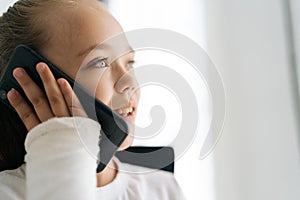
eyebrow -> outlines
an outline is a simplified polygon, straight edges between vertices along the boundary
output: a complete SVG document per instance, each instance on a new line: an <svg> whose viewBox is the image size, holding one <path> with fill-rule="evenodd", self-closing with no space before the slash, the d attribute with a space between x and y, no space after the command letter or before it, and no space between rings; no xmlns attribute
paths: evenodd
<svg viewBox="0 0 300 200"><path fill-rule="evenodd" d="M80 57L88 53L94 49L96 48L99 49L110 48L111 46L107 44L103 43L104 44L96 44L92 45L86 49L83 49L85 50L79 52L77 55L77 57ZM135 50L130 46L129 45L128 52L128 53L132 53L135 54Z"/></svg>
<svg viewBox="0 0 300 200"><path fill-rule="evenodd" d="M105 44L99 45L100 44L95 44L91 46L86 49L85 49L81 51L77 54L77 57L80 57L88 53L94 49L96 48L99 49L105 48L102 46Z"/></svg>

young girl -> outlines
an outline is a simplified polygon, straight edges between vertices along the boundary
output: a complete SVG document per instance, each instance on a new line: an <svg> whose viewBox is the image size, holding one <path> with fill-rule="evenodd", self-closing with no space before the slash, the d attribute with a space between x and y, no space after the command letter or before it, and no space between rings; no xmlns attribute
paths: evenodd
<svg viewBox="0 0 300 200"><path fill-rule="evenodd" d="M46 63L38 63L36 68L43 82L43 86L36 85L21 66L12 73L35 108L30 107L15 88L8 92L7 97L17 112L12 111L0 103L0 124L1 128L0 137L0 198L5 200L14 199L38 200L45 199L70 199L74 200L90 199L183 199L183 196L172 174L167 172L159 171L148 173L131 173L145 170L143 168L122 163L114 158L102 172L96 173L97 163L93 156L99 152L98 143L101 124L86 117L85 113L70 86L65 79L55 80ZM124 32L116 20L95 0L18 0L0 19L0 73L3 74L9 59L15 47L21 44L25 44L38 52L82 85L104 103L119 114L133 127L139 99L139 90L132 72L132 64L134 60L134 53L124 37L111 43L109 39ZM119 149L125 149L132 143L133 133L132 131ZM84 145L79 137L78 132L84 139ZM44 88L46 92L42 92L40 87Z"/></svg>

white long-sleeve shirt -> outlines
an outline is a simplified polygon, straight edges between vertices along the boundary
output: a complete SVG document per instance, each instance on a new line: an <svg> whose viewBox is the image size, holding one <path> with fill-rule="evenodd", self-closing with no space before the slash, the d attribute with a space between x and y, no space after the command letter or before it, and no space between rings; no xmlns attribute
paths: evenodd
<svg viewBox="0 0 300 200"><path fill-rule="evenodd" d="M16 200L20 199L33 200L87 200L99 200L103 199L108 200L153 200L157 199L162 200L168 199L175 200L184 199L181 191L172 173L159 170L152 170L145 168L123 163L114 158L118 171L116 178L108 185L96 188L96 169L97 165L96 158L99 151L98 145L100 129L100 125L96 122L87 118L73 117L71 118L54 118L37 126L28 133L25 142L25 146L27 153L25 157L25 164L14 170L7 170L0 173L0 200Z"/></svg>

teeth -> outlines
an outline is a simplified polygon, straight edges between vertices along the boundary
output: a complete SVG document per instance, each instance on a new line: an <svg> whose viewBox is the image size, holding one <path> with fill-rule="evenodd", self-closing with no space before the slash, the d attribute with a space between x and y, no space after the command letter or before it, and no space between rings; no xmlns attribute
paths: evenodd
<svg viewBox="0 0 300 200"><path fill-rule="evenodd" d="M131 108L118 109L116 112L121 115L123 114L127 114L132 112L133 110L132 106Z"/></svg>

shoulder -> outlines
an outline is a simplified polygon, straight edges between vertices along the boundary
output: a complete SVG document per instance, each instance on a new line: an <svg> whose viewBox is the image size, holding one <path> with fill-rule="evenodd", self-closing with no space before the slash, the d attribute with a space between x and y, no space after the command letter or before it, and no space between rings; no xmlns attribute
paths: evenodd
<svg viewBox="0 0 300 200"><path fill-rule="evenodd" d="M161 170L147 168L129 164L119 162L119 172L128 184L128 186L131 190L135 190L135 194L140 194L146 196L150 199L175 199L173 200L180 199L184 199L180 188L173 174L172 173Z"/></svg>
<svg viewBox="0 0 300 200"><path fill-rule="evenodd" d="M170 182L176 181L175 180L174 175L170 172L162 171L164 170L153 169L125 163L119 161L118 167L119 165L119 170L123 173L127 174L127 176L139 177L141 179L146 179L146 180L151 182L153 181L157 181L158 176L161 180L163 177L163 181ZM161 181L162 180L158 181L161 182Z"/></svg>
<svg viewBox="0 0 300 200"><path fill-rule="evenodd" d="M0 194L1 198L9 200L10 199L24 199L25 197L25 169L26 165L24 163L23 165L16 169L12 170L7 170L0 172Z"/></svg>

